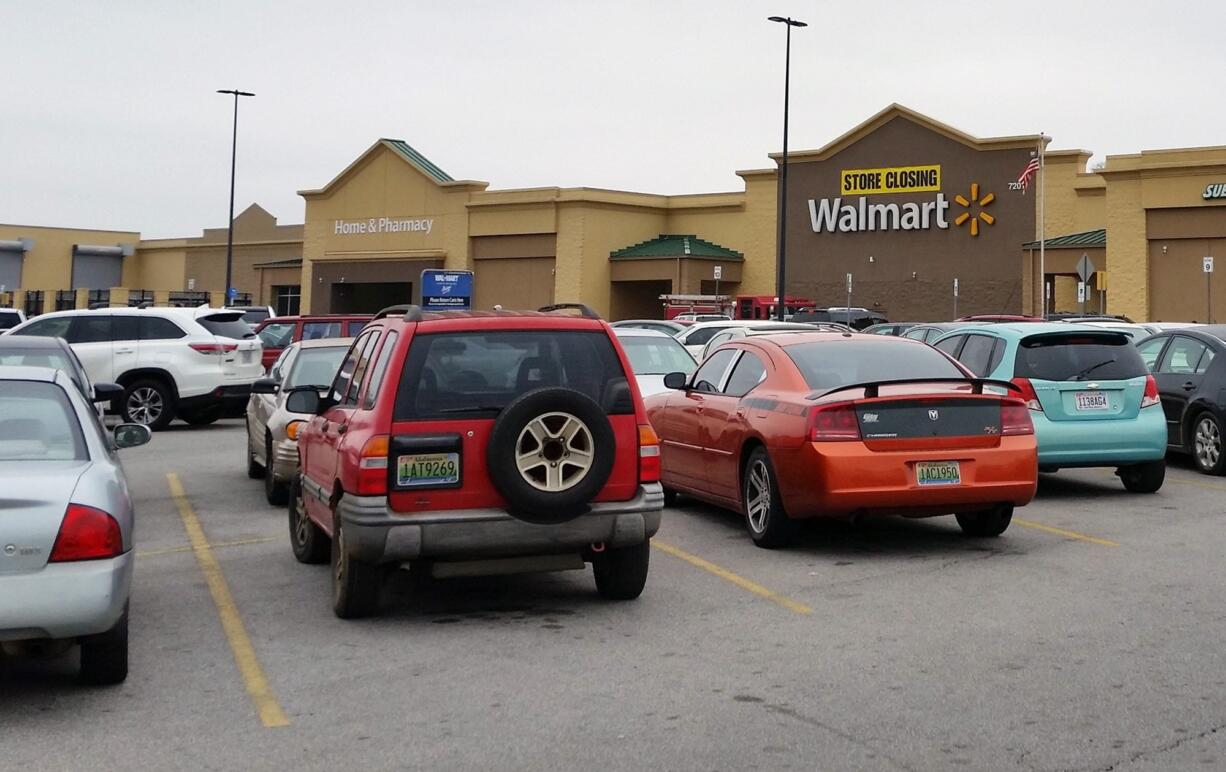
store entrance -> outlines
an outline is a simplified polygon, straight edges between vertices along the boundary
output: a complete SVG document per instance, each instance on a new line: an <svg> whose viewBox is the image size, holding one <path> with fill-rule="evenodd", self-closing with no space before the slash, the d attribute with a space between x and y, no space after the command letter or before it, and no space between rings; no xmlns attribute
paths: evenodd
<svg viewBox="0 0 1226 772"><path fill-rule="evenodd" d="M413 301L413 282L346 282L331 284L330 313L349 314L375 313L384 308L394 305L407 304Z"/></svg>

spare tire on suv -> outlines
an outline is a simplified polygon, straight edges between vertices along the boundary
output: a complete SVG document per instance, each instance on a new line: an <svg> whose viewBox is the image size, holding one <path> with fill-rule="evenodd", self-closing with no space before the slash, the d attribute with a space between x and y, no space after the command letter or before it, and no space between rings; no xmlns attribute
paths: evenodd
<svg viewBox="0 0 1226 772"><path fill-rule="evenodd" d="M507 501L509 514L523 521L536 524L557 524L571 520L588 511L590 502L605 485L612 471L616 449L613 430L603 409L587 395L571 389L549 387L526 392L505 407L494 424L487 447L486 461L489 476L496 489Z"/></svg>

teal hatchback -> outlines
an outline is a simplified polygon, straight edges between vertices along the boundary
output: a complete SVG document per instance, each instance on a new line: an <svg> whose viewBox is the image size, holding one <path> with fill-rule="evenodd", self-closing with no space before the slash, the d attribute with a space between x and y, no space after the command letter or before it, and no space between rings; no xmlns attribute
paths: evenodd
<svg viewBox="0 0 1226 772"><path fill-rule="evenodd" d="M1154 493L1164 482L1167 430L1156 382L1129 338L1117 330L1062 323L1017 323L958 329L940 337L932 343L981 377L1011 381L1020 388L1031 414L1037 440L1040 471L1051 472L1064 467L1115 467L1127 491Z"/></svg>

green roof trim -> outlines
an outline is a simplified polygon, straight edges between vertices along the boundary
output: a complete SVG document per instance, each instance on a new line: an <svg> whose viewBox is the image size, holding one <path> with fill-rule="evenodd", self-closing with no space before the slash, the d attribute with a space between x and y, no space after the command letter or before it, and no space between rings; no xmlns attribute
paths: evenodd
<svg viewBox="0 0 1226 772"><path fill-rule="evenodd" d="M384 139L385 143L401 156L439 183L453 182L454 179L407 143L402 140L394 139Z"/></svg>
<svg viewBox="0 0 1226 772"><path fill-rule="evenodd" d="M743 261L744 257L742 253L699 238L695 235L661 234L656 238L610 252L610 259L655 258L670 258L687 257L710 258L739 261Z"/></svg>
<svg viewBox="0 0 1226 772"><path fill-rule="evenodd" d="M1045 249L1100 247L1105 247L1107 242L1106 229L1099 229L1049 238L1042 242ZM1023 244L1023 248L1036 249L1040 247L1040 241L1036 240Z"/></svg>

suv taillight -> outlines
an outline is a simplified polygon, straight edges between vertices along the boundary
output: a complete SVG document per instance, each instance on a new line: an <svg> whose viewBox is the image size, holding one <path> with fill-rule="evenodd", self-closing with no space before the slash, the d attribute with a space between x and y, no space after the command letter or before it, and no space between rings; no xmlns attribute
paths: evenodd
<svg viewBox="0 0 1226 772"><path fill-rule="evenodd" d="M383 495L387 493L387 477L389 445L389 435L378 435L371 438L366 442L361 451L358 466L356 495Z"/></svg>
<svg viewBox="0 0 1226 772"><path fill-rule="evenodd" d="M861 439L858 419L853 403L839 403L811 408L809 415L809 439L813 442L842 441L855 441Z"/></svg>
<svg viewBox="0 0 1226 772"><path fill-rule="evenodd" d="M638 477L640 483L651 483L660 481L661 464L659 440L652 427L646 424L640 424L638 428L639 444L639 472Z"/></svg>
<svg viewBox="0 0 1226 772"><path fill-rule="evenodd" d="M1018 435L1034 435L1034 427L1027 404L1020 399L1007 399L1001 401L1000 413L1001 435L1005 436Z"/></svg>
<svg viewBox="0 0 1226 772"><path fill-rule="evenodd" d="M1042 406L1038 399L1037 394L1031 382L1028 378L1016 377L1010 381L1021 389L1020 398L1028 409L1034 411L1043 412Z"/></svg>
<svg viewBox="0 0 1226 772"><path fill-rule="evenodd" d="M99 509L77 504L70 504L67 509L48 561L54 563L116 558L123 552L122 534L118 522L109 514Z"/></svg>
<svg viewBox="0 0 1226 772"><path fill-rule="evenodd" d="M1141 404L1142 408L1158 405L1161 403L1158 389L1155 377L1151 374L1146 376L1146 381L1145 388Z"/></svg>
<svg viewBox="0 0 1226 772"><path fill-rule="evenodd" d="M188 343L190 348L201 354L209 356L223 356L238 349L238 344L224 343Z"/></svg>

